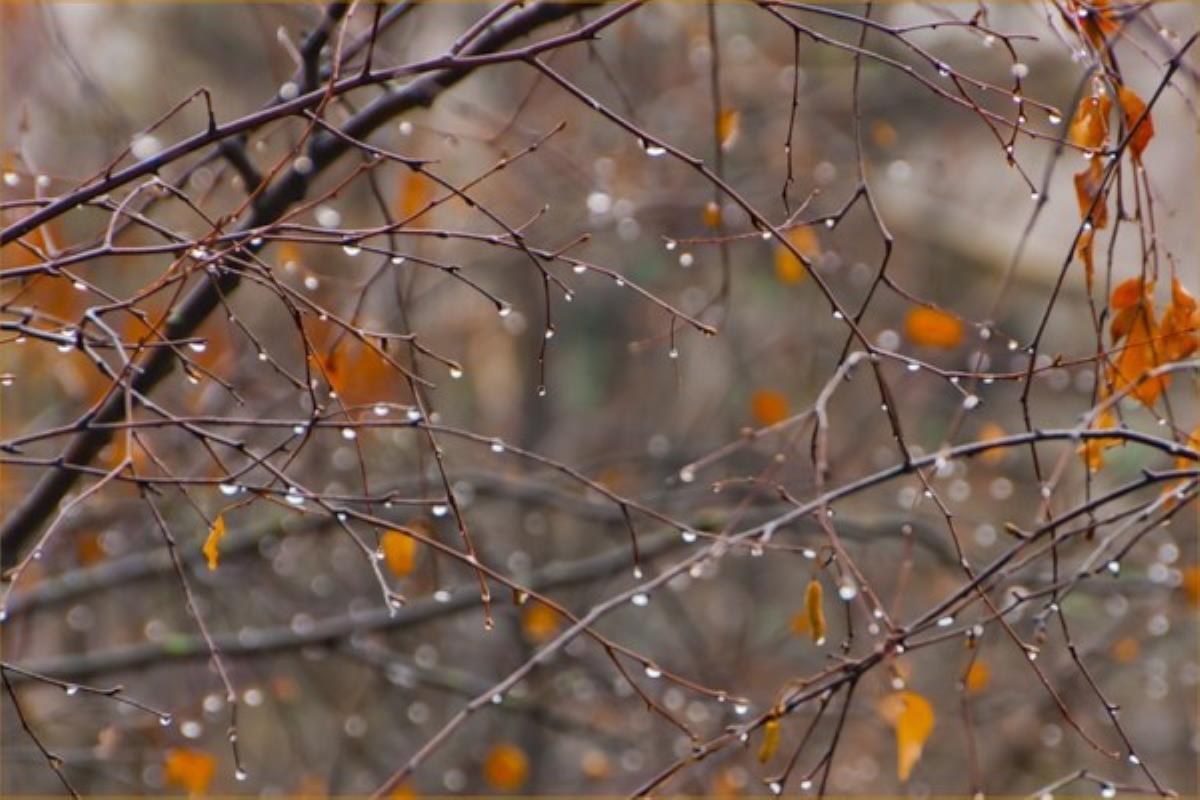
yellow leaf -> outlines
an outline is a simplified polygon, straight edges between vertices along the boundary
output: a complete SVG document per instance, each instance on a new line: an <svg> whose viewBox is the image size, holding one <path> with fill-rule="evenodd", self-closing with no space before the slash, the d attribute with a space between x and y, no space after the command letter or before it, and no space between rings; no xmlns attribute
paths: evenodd
<svg viewBox="0 0 1200 800"><path fill-rule="evenodd" d="M780 244L776 247L774 262L776 277L783 284L793 284L802 280L807 273L804 264L784 245ZM784 233L787 242L802 256L811 261L821 254L820 243L810 226L801 226L790 229Z"/></svg>
<svg viewBox="0 0 1200 800"><path fill-rule="evenodd" d="M933 709L928 700L916 692L908 691L900 691L887 695L880 703L878 709L881 716L895 729L897 749L897 775L901 782L907 781L916 762L920 759L924 745L933 729L935 720Z"/></svg>
<svg viewBox="0 0 1200 800"><path fill-rule="evenodd" d="M483 767L483 779L490 787L501 792L514 792L522 787L528 779L530 766L525 752L515 745L507 743L501 743L492 747L485 759Z"/></svg>
<svg viewBox="0 0 1200 800"><path fill-rule="evenodd" d="M826 622L823 607L823 588L821 582L814 578L809 582L805 594L805 611L808 623L809 632L814 643L819 646L824 644L826 633Z"/></svg>
<svg viewBox="0 0 1200 800"><path fill-rule="evenodd" d="M735 144L740 132L740 112L735 109L723 109L718 116L717 125L717 137L722 150L728 150Z"/></svg>
<svg viewBox="0 0 1200 800"><path fill-rule="evenodd" d="M209 570L216 570L219 563L219 551L218 546L221 539L225 536L226 530L226 526L223 518L223 514L219 514L216 519L202 547L202 552L206 557Z"/></svg>
<svg viewBox="0 0 1200 800"><path fill-rule="evenodd" d="M781 721L775 717L765 722L763 729L763 737L757 757L760 763L767 763L773 756L778 748L781 734Z"/></svg>
<svg viewBox="0 0 1200 800"><path fill-rule="evenodd" d="M1183 569L1182 584L1189 601L1195 607L1200 608L1200 566L1190 565Z"/></svg>
<svg viewBox="0 0 1200 800"><path fill-rule="evenodd" d="M410 574L415 567L418 541L412 537L395 530L387 530L381 538L381 545L388 568L395 577L401 578Z"/></svg>
<svg viewBox="0 0 1200 800"><path fill-rule="evenodd" d="M542 603L534 603L524 610L521 621L522 633L528 641L534 644L541 644L551 639L559 629L560 619L558 613L548 606Z"/></svg>
<svg viewBox="0 0 1200 800"><path fill-rule="evenodd" d="M1155 133L1151 116L1147 113L1142 117L1146 110L1146 105L1136 93L1122 85L1118 91L1118 101L1122 111L1127 131L1132 131L1128 146L1135 160L1140 161L1142 153ZM1140 118L1140 124L1135 127Z"/></svg>
<svg viewBox="0 0 1200 800"><path fill-rule="evenodd" d="M990 669L985 662L977 659L971 663L967 671L964 682L966 689L970 692L979 692L986 688L990 681Z"/></svg>
<svg viewBox="0 0 1200 800"><path fill-rule="evenodd" d="M164 764L164 780L167 785L182 788L190 795L199 795L206 792L215 772L215 760L213 756L202 751L188 748L172 748L166 752Z"/></svg>
<svg viewBox="0 0 1200 800"><path fill-rule="evenodd" d="M952 315L936 309L919 306L911 309L905 317L905 332L910 341L917 345L945 349L952 349L960 344L964 335L963 323Z"/></svg>
<svg viewBox="0 0 1200 800"><path fill-rule="evenodd" d="M777 423L787 418L788 414L788 400L781 392L770 390L756 390L751 397L751 409L753 417L760 425L767 426Z"/></svg>
<svg viewBox="0 0 1200 800"><path fill-rule="evenodd" d="M1153 285L1136 278L1125 281L1114 290L1110 305L1117 311L1109 328L1115 345L1125 342L1109 372L1109 380L1115 390L1132 385L1131 395L1150 407L1169 384L1169 376L1163 375L1144 380L1145 373L1163 363L1164 344L1160 339L1151 296Z"/></svg>

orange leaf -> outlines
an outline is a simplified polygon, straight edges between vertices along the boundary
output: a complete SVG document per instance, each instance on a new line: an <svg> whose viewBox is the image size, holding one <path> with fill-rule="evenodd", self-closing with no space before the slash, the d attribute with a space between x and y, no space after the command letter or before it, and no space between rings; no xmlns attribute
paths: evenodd
<svg viewBox="0 0 1200 800"><path fill-rule="evenodd" d="M1101 229L1107 226L1107 199L1101 192L1104 171L1098 160L1093 159L1085 169L1074 176L1074 184L1081 216L1087 219L1090 210L1090 221L1094 229Z"/></svg>
<svg viewBox="0 0 1200 800"><path fill-rule="evenodd" d="M521 623L522 632L526 639L533 644L542 644L551 639L558 630L560 622L559 614L548 606L542 603L535 603L526 608L522 616Z"/></svg>
<svg viewBox="0 0 1200 800"><path fill-rule="evenodd" d="M911 309L905 318L905 334L916 345L946 349L952 349L960 344L964 335L963 324L955 317L941 310L918 306Z"/></svg>
<svg viewBox="0 0 1200 800"><path fill-rule="evenodd" d="M981 427L978 436L978 440L982 442L988 442L997 440L1003 438L1006 434L1005 430L995 422L988 422ZM994 448L983 452L980 456L980 460L989 463L995 463L1003 461L1007 455L1006 449L998 448Z"/></svg>
<svg viewBox="0 0 1200 800"><path fill-rule="evenodd" d="M824 644L826 633L826 622L823 607L823 588L821 582L814 578L809 582L805 594L805 611L811 636L814 643L819 646Z"/></svg>
<svg viewBox="0 0 1200 800"><path fill-rule="evenodd" d="M970 692L979 692L986 688L990 681L990 670L986 663L977 659L971 663L967 671L964 682L966 689Z"/></svg>
<svg viewBox="0 0 1200 800"><path fill-rule="evenodd" d="M530 768L527 756L519 747L508 743L496 744L488 753L483 764L483 779L490 787L501 792L514 792L522 787L528 779Z"/></svg>
<svg viewBox="0 0 1200 800"><path fill-rule="evenodd" d="M1197 302L1176 277L1172 276L1171 301L1164 313L1161 322L1162 348L1166 362L1177 361L1189 357L1199 344L1200 314L1197 310Z"/></svg>
<svg viewBox="0 0 1200 800"><path fill-rule="evenodd" d="M1093 288L1094 278L1094 260L1093 256L1094 234L1094 229L1088 228L1081 233L1076 246L1076 254L1084 263L1087 289L1090 296Z"/></svg>
<svg viewBox="0 0 1200 800"><path fill-rule="evenodd" d="M924 745L933 729L935 721L934 711L928 700L916 692L908 691L899 691L888 695L879 703L878 710L881 716L895 729L897 749L897 775L901 782L907 781L916 762L920 759Z"/></svg>
<svg viewBox="0 0 1200 800"><path fill-rule="evenodd" d="M1117 662L1125 664L1132 663L1136 661L1140 654L1140 643L1135 637L1124 637L1113 644L1111 651L1112 656Z"/></svg>
<svg viewBox="0 0 1200 800"><path fill-rule="evenodd" d="M387 530L381 538L381 546L387 566L395 577L402 578L410 574L415 567L418 543L416 539L395 530Z"/></svg>
<svg viewBox="0 0 1200 800"><path fill-rule="evenodd" d="M1092 472L1098 472L1104 465L1104 453L1107 449L1124 444L1124 440L1116 437L1097 437L1085 439L1078 449L1079 454L1083 456L1088 469ZM1109 429L1117 427L1117 420L1110 406L1104 410L1092 423L1090 429Z"/></svg>
<svg viewBox="0 0 1200 800"><path fill-rule="evenodd" d="M1192 565L1183 569L1182 581L1182 585L1189 600L1193 606L1200 607L1200 566Z"/></svg>
<svg viewBox="0 0 1200 800"><path fill-rule="evenodd" d="M1134 385L1131 394L1149 407L1153 404L1169 383L1169 376L1165 375L1143 380L1146 373L1160 364L1164 344L1158 340L1158 329L1154 316L1153 303L1147 291L1136 305L1122 307L1118 305L1118 293L1122 292L1125 284L1113 294L1113 308L1122 308L1114 318L1111 328L1114 344L1125 341L1108 376L1115 390ZM1126 302L1122 296L1120 303Z"/></svg>
<svg viewBox="0 0 1200 800"><path fill-rule="evenodd" d="M1082 100L1077 108L1069 128L1069 140L1076 146L1090 150L1096 150L1102 147L1107 136L1108 128L1108 118L1112 102L1107 93L1097 89L1093 95Z"/></svg>
<svg viewBox="0 0 1200 800"><path fill-rule="evenodd" d="M759 762L765 764L771 759L777 750L779 745L781 733L781 722L776 717L766 721L763 727L763 738L757 755Z"/></svg>
<svg viewBox="0 0 1200 800"><path fill-rule="evenodd" d="M214 522L202 547L202 552L206 557L209 570L216 570L219 563L219 551L218 547L220 540L226 535L226 526L223 518L223 514L219 514Z"/></svg>
<svg viewBox="0 0 1200 800"><path fill-rule="evenodd" d="M793 252L780 243L776 248L774 261L776 277L781 283L793 284L803 280L807 272L803 263ZM789 229L784 235L788 243L802 256L810 262L821 254L820 243L810 226L802 226Z"/></svg>
<svg viewBox="0 0 1200 800"><path fill-rule="evenodd" d="M1137 94L1128 88L1121 86L1118 91L1118 101L1122 111L1127 130L1131 132L1128 146L1135 160L1140 160L1142 153L1155 133L1151 116L1146 112L1147 106Z"/></svg>
<svg viewBox="0 0 1200 800"><path fill-rule="evenodd" d="M172 748L166 752L164 766L164 780L167 785L182 788L190 795L198 795L206 792L215 772L215 760L213 756L205 752L188 748Z"/></svg>
<svg viewBox="0 0 1200 800"><path fill-rule="evenodd" d="M719 144L722 150L728 150L735 144L740 132L740 112L735 109L724 109L719 113L716 127Z"/></svg>
<svg viewBox="0 0 1200 800"><path fill-rule="evenodd" d="M705 226L714 229L720 226L722 219L722 215L720 207L716 202L709 201L705 206L702 212L702 219Z"/></svg>
<svg viewBox="0 0 1200 800"><path fill-rule="evenodd" d="M767 426L780 422L788 417L788 402L786 396L777 391L769 390L758 390L753 393L751 400L751 409L753 417L760 425Z"/></svg>
<svg viewBox="0 0 1200 800"><path fill-rule="evenodd" d="M416 216L432 201L435 184L428 178L420 174L411 172L402 176L396 206L395 213L398 220L403 221Z"/></svg>

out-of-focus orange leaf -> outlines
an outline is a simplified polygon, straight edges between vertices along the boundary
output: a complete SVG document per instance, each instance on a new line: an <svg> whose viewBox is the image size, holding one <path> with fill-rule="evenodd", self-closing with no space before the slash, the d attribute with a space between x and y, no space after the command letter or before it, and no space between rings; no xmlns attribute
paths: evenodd
<svg viewBox="0 0 1200 800"><path fill-rule="evenodd" d="M871 135L874 142L877 146L887 149L893 147L899 138L896 129L890 123L881 120L873 123L871 129Z"/></svg>
<svg viewBox="0 0 1200 800"><path fill-rule="evenodd" d="M901 782L907 781L915 764L920 758L925 744L934 727L935 717L933 709L928 700L918 693L910 691L899 691L890 694L883 698L878 707L879 714L895 729L897 749L897 775Z"/></svg>
<svg viewBox="0 0 1200 800"><path fill-rule="evenodd" d="M910 309L906 316L904 326L906 337L916 345L946 349L952 349L960 344L964 336L964 327L961 321L949 314L940 310L921 306Z"/></svg>
<svg viewBox="0 0 1200 800"><path fill-rule="evenodd" d="M1200 566L1192 565L1182 569L1182 586L1188 599L1193 606L1200 607Z"/></svg>
<svg viewBox="0 0 1200 800"><path fill-rule="evenodd" d="M604 751L597 749L590 749L582 755L580 766L582 773L589 779L595 781L601 781L609 778L612 770L611 761Z"/></svg>
<svg viewBox="0 0 1200 800"><path fill-rule="evenodd" d="M722 215L720 207L715 201L709 201L704 207L702 214L702 219L705 226L714 229L720 226L722 219Z"/></svg>
<svg viewBox="0 0 1200 800"><path fill-rule="evenodd" d="M1135 662L1140 654L1141 650L1139 641L1133 637L1125 637L1115 642L1112 647L1111 653L1114 659L1119 663L1126 664Z"/></svg>
<svg viewBox="0 0 1200 800"><path fill-rule="evenodd" d="M401 176L395 210L395 214L398 220L406 220L422 211L433 199L435 185L429 178L414 172L409 172Z"/></svg>
<svg viewBox="0 0 1200 800"><path fill-rule="evenodd" d="M783 284L793 284L803 280L806 274L806 269L802 262L784 245L780 244L776 246L774 261L776 278ZM821 252L819 240L810 226L801 226L787 230L784 235L789 244L802 256L811 261L819 256Z"/></svg>
<svg viewBox="0 0 1200 800"><path fill-rule="evenodd" d="M381 536L381 546L388 569L395 577L402 578L410 574L415 568L418 546L417 539L395 530L388 530Z"/></svg>
<svg viewBox="0 0 1200 800"><path fill-rule="evenodd" d="M964 682L965 688L970 692L979 692L985 689L990 681L990 669L986 663L978 659L972 662L967 671Z"/></svg>
<svg viewBox="0 0 1200 800"><path fill-rule="evenodd" d="M538 602L530 605L524 610L521 620L521 628L524 636L531 644L541 644L550 640L558 631L560 624L560 617L558 613L543 603Z"/></svg>
<svg viewBox="0 0 1200 800"><path fill-rule="evenodd" d="M484 781L493 789L503 792L514 792L520 789L527 781L530 769L528 758L522 749L510 743L501 743L492 747L484 760L483 771Z"/></svg>
<svg viewBox="0 0 1200 800"><path fill-rule="evenodd" d="M751 411L754 418L760 425L767 426L775 424L787 418L789 412L788 408L789 404L785 395L778 391L762 389L754 392L751 398Z"/></svg>
<svg viewBox="0 0 1200 800"><path fill-rule="evenodd" d="M81 533L75 540L76 557L80 566L87 567L100 562L107 556L101 541L101 537L99 533L92 531L87 531Z"/></svg>
<svg viewBox="0 0 1200 800"><path fill-rule="evenodd" d="M1090 210L1090 221L1094 229L1101 229L1107 226L1107 199L1102 194L1099 199L1095 199L1101 191L1104 171L1097 160L1093 158L1086 168L1074 176L1074 184L1081 217L1087 218Z"/></svg>
<svg viewBox="0 0 1200 800"><path fill-rule="evenodd" d="M1108 134L1108 118L1112 103L1111 99L1103 89L1098 88L1091 96L1083 98L1077 108L1069 128L1069 140L1078 147L1094 150L1101 149Z"/></svg>
<svg viewBox="0 0 1200 800"><path fill-rule="evenodd" d="M740 112L735 109L723 109L718 116L717 125L717 136L721 149L728 150L736 143L740 133Z"/></svg>
<svg viewBox="0 0 1200 800"><path fill-rule="evenodd" d="M708 797L718 800L726 800L740 796L746 783L744 771L733 768L726 768L715 775L709 788Z"/></svg>
<svg viewBox="0 0 1200 800"><path fill-rule="evenodd" d="M763 727L763 738L757 755L759 762L765 764L773 757L779 746L781 735L781 721L777 718L773 718L766 721Z"/></svg>
<svg viewBox="0 0 1200 800"><path fill-rule="evenodd" d="M805 612L811 637L814 643L819 646L824 644L826 635L826 621L823 606L823 588L821 582L815 578L808 583L805 594Z"/></svg>
<svg viewBox="0 0 1200 800"><path fill-rule="evenodd" d="M167 785L183 789L190 795L200 795L206 792L215 773L215 758L206 752L189 748L171 748L166 752L164 764L164 780Z"/></svg>
<svg viewBox="0 0 1200 800"><path fill-rule="evenodd" d="M978 440L982 442L991 442L1002 438L1007 435L1003 427L993 421L983 424L978 434ZM984 451L979 457L982 462L994 464L1001 462L1007 457L1007 451L1002 448L995 448Z"/></svg>
<svg viewBox="0 0 1200 800"><path fill-rule="evenodd" d="M219 564L219 543L226 533L226 526L222 513L218 515L209 532L202 547L202 552L206 558L209 571L216 570Z"/></svg>
<svg viewBox="0 0 1200 800"><path fill-rule="evenodd" d="M420 796L411 782L405 781L400 784L397 788L393 790L389 796L389 800L416 800Z"/></svg>
<svg viewBox="0 0 1200 800"><path fill-rule="evenodd" d="M328 788L327 783L324 777L318 774L312 773L308 773L301 776L297 784L293 797L302 798L306 800L317 800L328 797Z"/></svg>
<svg viewBox="0 0 1200 800"><path fill-rule="evenodd" d="M1124 86L1118 88L1118 102L1121 108L1127 130L1132 132L1130 136L1128 147L1132 154L1134 159L1140 161L1143 152L1154 134L1153 122L1150 114L1146 113L1147 106L1136 93ZM1144 112L1146 117L1141 118Z"/></svg>

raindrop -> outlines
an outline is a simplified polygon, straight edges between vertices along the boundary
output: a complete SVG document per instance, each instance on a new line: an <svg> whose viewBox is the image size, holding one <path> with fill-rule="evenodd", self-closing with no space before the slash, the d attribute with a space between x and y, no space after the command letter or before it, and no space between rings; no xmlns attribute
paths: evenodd
<svg viewBox="0 0 1200 800"><path fill-rule="evenodd" d="M937 619L937 627L948 627L952 625L955 619L951 616L945 616Z"/></svg>
<svg viewBox="0 0 1200 800"><path fill-rule="evenodd" d="M655 679L661 677L662 673L660 669L651 664L646 664L644 671L648 678Z"/></svg>
<svg viewBox="0 0 1200 800"><path fill-rule="evenodd" d="M1061 124L1062 118L1061 116L1057 114L1052 113L1048 115L1047 121L1050 125L1055 126Z"/></svg>
<svg viewBox="0 0 1200 800"><path fill-rule="evenodd" d="M236 485L228 483L221 483L218 488L221 494L228 496L236 494L238 490Z"/></svg>
<svg viewBox="0 0 1200 800"><path fill-rule="evenodd" d="M673 359L677 359L679 356L679 352L677 348L672 347L668 352L669 358Z"/></svg>
<svg viewBox="0 0 1200 800"><path fill-rule="evenodd" d="M965 410L971 410L977 407L980 403L980 399L977 395L969 394L962 400L962 405Z"/></svg>
<svg viewBox="0 0 1200 800"><path fill-rule="evenodd" d="M342 429L341 434L344 439L349 440L354 440L357 436L357 432L352 428L347 427Z"/></svg>
<svg viewBox="0 0 1200 800"><path fill-rule="evenodd" d="M500 317L508 317L512 311L512 307L507 303L501 303L498 308L498 313Z"/></svg>
<svg viewBox="0 0 1200 800"><path fill-rule="evenodd" d="M648 605L649 601L649 596L644 593L637 593L632 596L630 600L633 605L640 607L644 607Z"/></svg>
<svg viewBox="0 0 1200 800"><path fill-rule="evenodd" d="M643 147L646 155L652 157L659 157L666 153L666 149L661 146L647 143L643 143Z"/></svg>
<svg viewBox="0 0 1200 800"><path fill-rule="evenodd" d="M498 454L504 452L505 446L501 440L497 439L492 442L490 446L491 451Z"/></svg>
<svg viewBox="0 0 1200 800"><path fill-rule="evenodd" d="M361 247L355 244L347 244L342 247L344 253L348 256L353 257L359 255L361 252Z"/></svg>
<svg viewBox="0 0 1200 800"><path fill-rule="evenodd" d="M1114 576L1119 575L1120 571L1120 564L1117 560L1113 560L1108 562L1107 566L1107 570Z"/></svg>
<svg viewBox="0 0 1200 800"><path fill-rule="evenodd" d="M431 507L431 512L434 517L444 517L448 512L448 506L444 504L436 504Z"/></svg>
<svg viewBox="0 0 1200 800"><path fill-rule="evenodd" d="M685 530L681 532L681 536L682 540L686 543L694 543L697 539L697 532L690 530Z"/></svg>
<svg viewBox="0 0 1200 800"><path fill-rule="evenodd" d="M779 795L782 793L783 787L781 783L777 781L773 781L768 784L769 791L775 795Z"/></svg>
<svg viewBox="0 0 1200 800"><path fill-rule="evenodd" d="M244 769L238 768L235 772L235 779L240 782L248 779L248 773Z"/></svg>
<svg viewBox="0 0 1200 800"><path fill-rule="evenodd" d="M173 716L169 714L165 714L160 716L159 720L159 724L163 727L168 727L172 725L173 721Z"/></svg>
<svg viewBox="0 0 1200 800"><path fill-rule="evenodd" d="M79 686L72 684L68 684L64 689L65 693L69 696L73 696L77 694L79 690Z"/></svg>
<svg viewBox="0 0 1200 800"><path fill-rule="evenodd" d="M464 374L463 370L459 367L456 366L449 369L449 374L451 378L456 380L462 378Z"/></svg>

